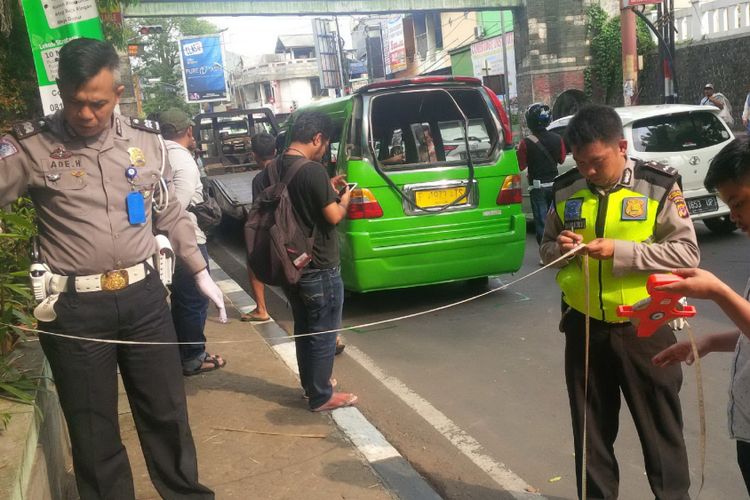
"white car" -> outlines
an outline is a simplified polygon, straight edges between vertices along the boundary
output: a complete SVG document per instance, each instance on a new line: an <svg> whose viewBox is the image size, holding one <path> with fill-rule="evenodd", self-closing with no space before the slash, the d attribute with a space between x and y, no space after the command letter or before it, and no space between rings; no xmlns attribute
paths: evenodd
<svg viewBox="0 0 750 500"><path fill-rule="evenodd" d="M464 135L464 126L460 120L438 122L438 124L443 142L443 148L445 152L446 161L457 160L466 160L466 143ZM490 152L491 148L490 138L482 118L469 120L468 131L468 141L471 157L476 160L486 160Z"/></svg>
<svg viewBox="0 0 750 500"><path fill-rule="evenodd" d="M657 161L677 169L682 178L683 191L692 220L702 220L711 231L718 233L730 233L737 227L729 218L729 209L717 196L704 188L703 183L710 162L723 147L734 138L730 128L718 117L719 109L712 106L666 104L660 105L638 106L615 108L623 123L624 136L628 142L628 153L631 158L649 161ZM567 116L552 122L547 129L564 136L565 130L572 116ZM531 219L531 210L528 196L527 177L522 173L524 199L523 206L527 219ZM576 166L569 150L565 161L559 168L560 174Z"/></svg>

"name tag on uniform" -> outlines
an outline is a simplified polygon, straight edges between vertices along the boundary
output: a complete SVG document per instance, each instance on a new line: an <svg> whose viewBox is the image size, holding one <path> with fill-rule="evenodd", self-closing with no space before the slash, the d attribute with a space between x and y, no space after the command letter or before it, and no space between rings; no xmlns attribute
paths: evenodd
<svg viewBox="0 0 750 500"><path fill-rule="evenodd" d="M583 198L572 198L567 200L566 199L564 210L564 228L568 230L586 229L586 219L582 217Z"/></svg>
<svg viewBox="0 0 750 500"><path fill-rule="evenodd" d="M128 194L126 198L126 203L129 223L132 225L146 224L145 203L143 194L139 191L133 191Z"/></svg>
<svg viewBox="0 0 750 500"><path fill-rule="evenodd" d="M646 220L647 218L648 201L646 197L628 197L623 199L622 205L621 220L626 221L635 221Z"/></svg>

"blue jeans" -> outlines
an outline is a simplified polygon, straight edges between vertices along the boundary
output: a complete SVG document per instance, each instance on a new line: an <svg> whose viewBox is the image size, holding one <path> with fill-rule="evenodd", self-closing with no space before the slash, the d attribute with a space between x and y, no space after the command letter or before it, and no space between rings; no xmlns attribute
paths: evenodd
<svg viewBox="0 0 750 500"><path fill-rule="evenodd" d="M538 244L540 244L543 236L546 216L551 204L553 203L553 191L551 187L543 187L530 190L530 198L535 226L536 239Z"/></svg>
<svg viewBox="0 0 750 500"><path fill-rule="evenodd" d="M342 316L344 293L344 288L340 273L340 268L312 269L304 273L296 285L285 289L294 315L294 335L332 330L340 327ZM297 359L302 387L309 398L310 409L314 409L323 405L331 398L333 391L330 381L333 368L337 332L295 338Z"/></svg>
<svg viewBox="0 0 750 500"><path fill-rule="evenodd" d="M176 265L171 287L171 312L178 340L182 342L201 342L201 344L180 345L180 354L183 366L192 365L187 368L192 369L197 362L200 367L205 349L205 340L204 330L207 314L209 300L202 295L195 282L194 274L178 259ZM198 246L204 258L208 263L208 255L205 243Z"/></svg>

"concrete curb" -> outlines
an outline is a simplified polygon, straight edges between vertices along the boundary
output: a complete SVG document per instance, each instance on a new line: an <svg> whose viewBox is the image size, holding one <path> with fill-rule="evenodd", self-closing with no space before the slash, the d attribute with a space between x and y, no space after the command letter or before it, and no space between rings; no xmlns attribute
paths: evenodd
<svg viewBox="0 0 750 500"><path fill-rule="evenodd" d="M437 500L442 499L411 465L362 414L355 406L332 411L331 416L336 424L363 456L393 494L402 500ZM276 322L272 320L254 325L266 341L291 371L298 375L294 342L288 338L287 334ZM254 301L213 259L209 259L211 275L230 303L242 313L251 312L256 306Z"/></svg>

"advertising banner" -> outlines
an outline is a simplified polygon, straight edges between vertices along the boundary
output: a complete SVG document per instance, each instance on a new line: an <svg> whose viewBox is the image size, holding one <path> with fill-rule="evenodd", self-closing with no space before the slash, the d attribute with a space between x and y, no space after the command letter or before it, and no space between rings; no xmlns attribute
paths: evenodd
<svg viewBox="0 0 750 500"><path fill-rule="evenodd" d="M498 75L504 75L506 65L508 72L508 93L511 100L517 98L516 79L516 67L513 32L503 35L483 40L475 43L471 45L471 54L474 76L480 79L487 76ZM507 56L507 65L504 59L504 51ZM503 50L503 43L505 43L505 50Z"/></svg>
<svg viewBox="0 0 750 500"><path fill-rule="evenodd" d="M180 57L187 102L192 103L219 101L226 101L230 100L224 64L224 53L220 34L185 37L179 40Z"/></svg>
<svg viewBox="0 0 750 500"><path fill-rule="evenodd" d="M404 37L403 16L399 15L388 19L386 41L387 39L387 65L389 69L388 73L393 73L407 69L405 40Z"/></svg>
<svg viewBox="0 0 750 500"><path fill-rule="evenodd" d="M83 37L99 39L103 39L103 35L96 0L22 0L22 5L37 74L44 115L49 114L63 108L56 83L58 72L58 61L59 49L70 40Z"/></svg>

